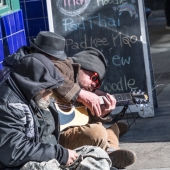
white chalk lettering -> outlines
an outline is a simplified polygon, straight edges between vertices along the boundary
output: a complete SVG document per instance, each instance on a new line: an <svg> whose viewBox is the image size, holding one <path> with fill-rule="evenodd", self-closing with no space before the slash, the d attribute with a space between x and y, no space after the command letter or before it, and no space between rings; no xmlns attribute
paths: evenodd
<svg viewBox="0 0 170 170"><path fill-rule="evenodd" d="M104 46L108 46L109 44L109 43L106 38L94 38L93 40L93 36L92 38L91 36L89 40L91 41L88 43L87 42L87 37L85 33L84 35L84 39L80 42L79 43L74 41L73 39L66 39L66 44L65 42L66 50L67 51L69 51L69 48L74 49L84 49L88 47L93 47L91 46L98 48L96 47Z"/></svg>
<svg viewBox="0 0 170 170"><path fill-rule="evenodd" d="M117 91L121 91L128 90L130 91L131 89L134 90L138 88L139 87L136 87L135 83L135 79L131 79L127 80L126 76L124 74L123 79L121 76L119 82L115 83L108 83L104 84L104 89L106 92Z"/></svg>
<svg viewBox="0 0 170 170"><path fill-rule="evenodd" d="M113 44L115 47L119 44L122 48L123 44L130 46L128 47L131 47L131 43L133 43L133 44L137 42L138 41L137 36L133 35L130 37L126 36L122 36L122 34L120 31L114 38L113 33L112 36Z"/></svg>
<svg viewBox="0 0 170 170"><path fill-rule="evenodd" d="M117 55L116 55L112 57L112 61L113 65L118 66L124 65L123 66L126 64L128 64L129 66L131 59L131 57L128 57L127 59L123 57L121 57Z"/></svg>
<svg viewBox="0 0 170 170"><path fill-rule="evenodd" d="M82 30L86 31L85 30L93 29L93 24L96 25L96 24L100 27L110 28L112 27L116 27L116 23L114 19L112 18L106 18L102 19L100 14L99 14L95 16L88 17L86 20L87 21L85 25L85 19L82 16L80 19L79 23L75 22L73 18L65 18L62 20L62 24L65 31L65 32L69 31Z"/></svg>
<svg viewBox="0 0 170 170"><path fill-rule="evenodd" d="M104 37L102 38L95 38L91 36L90 35L88 39L86 34L84 34L83 38L80 42L78 41L76 42L75 40L71 39L66 39L66 51L70 50L69 49L69 48L74 49L83 49L87 47L93 47L97 48L102 46L111 46L116 47L118 46L123 47L123 44L128 45L130 47L131 47L131 43L136 43L137 41L137 37L135 36L131 36L130 38L126 37L122 37L122 36L121 32L114 37L112 34L113 46L111 41ZM116 66L124 65L129 64L130 64L131 60L131 57L129 56L126 58L114 55L112 59L112 63ZM113 50L115 49L111 48L108 47L111 54L112 49ZM71 29L72 27L68 28Z"/></svg>
<svg viewBox="0 0 170 170"><path fill-rule="evenodd" d="M56 3L57 6L60 12L68 16L74 16L79 15L83 12L85 11L89 4L91 0L58 0Z"/></svg>
<svg viewBox="0 0 170 170"><path fill-rule="evenodd" d="M83 16L81 19L81 23L75 24L73 19L71 18L66 18L62 20L63 22L64 30L67 31L72 31L80 29L85 30L84 20Z"/></svg>
<svg viewBox="0 0 170 170"><path fill-rule="evenodd" d="M110 44L108 43L106 38L101 39L97 38L93 39L91 36L90 41L91 48L93 46L97 47L102 46L106 46Z"/></svg>
<svg viewBox="0 0 170 170"><path fill-rule="evenodd" d="M126 0L97 0L97 6L103 5L102 6L109 4L113 4L117 5L120 4L125 3L128 1Z"/></svg>
<svg viewBox="0 0 170 170"><path fill-rule="evenodd" d="M86 0L64 0L64 5L65 7L70 6L74 5L72 6L81 5L82 5L86 3Z"/></svg>

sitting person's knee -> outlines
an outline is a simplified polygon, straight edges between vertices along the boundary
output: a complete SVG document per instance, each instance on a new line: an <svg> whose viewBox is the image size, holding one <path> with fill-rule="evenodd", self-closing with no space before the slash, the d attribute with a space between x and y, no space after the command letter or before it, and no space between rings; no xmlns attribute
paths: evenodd
<svg viewBox="0 0 170 170"><path fill-rule="evenodd" d="M102 126L103 125L99 123L99 124L97 123L95 124L90 124L90 128L88 134L90 138L95 144L95 145L105 149L105 147L106 147L108 143L107 140L107 134L106 129Z"/></svg>

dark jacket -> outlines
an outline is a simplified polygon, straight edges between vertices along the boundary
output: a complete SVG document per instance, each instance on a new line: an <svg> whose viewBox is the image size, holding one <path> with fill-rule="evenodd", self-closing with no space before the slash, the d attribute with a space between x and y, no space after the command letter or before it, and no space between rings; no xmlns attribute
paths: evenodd
<svg viewBox="0 0 170 170"><path fill-rule="evenodd" d="M33 100L33 97L39 92L44 89L52 89L57 88L63 84L63 78L56 69L51 61L47 58L40 54L34 53L20 58L23 58L19 60L11 70L10 77L6 80L0 85L0 162L6 167L20 167L24 164L29 161L35 161L39 162L44 161L48 161L54 158L61 164L66 164L68 160L68 150L59 145L57 141L58 135L59 130L54 127L58 127L57 120L54 120L52 115L50 111L42 110L38 109L36 105Z"/></svg>

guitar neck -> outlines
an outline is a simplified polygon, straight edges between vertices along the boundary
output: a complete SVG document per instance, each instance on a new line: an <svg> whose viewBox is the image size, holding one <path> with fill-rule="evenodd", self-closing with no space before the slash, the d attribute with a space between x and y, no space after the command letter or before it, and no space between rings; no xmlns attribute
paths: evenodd
<svg viewBox="0 0 170 170"><path fill-rule="evenodd" d="M120 94L116 94L112 95L116 100L116 102L121 102L125 101L132 100L131 94L129 93L124 93ZM103 96L100 96L100 104L104 104Z"/></svg>
<svg viewBox="0 0 170 170"><path fill-rule="evenodd" d="M132 100L131 94L129 93L124 93L120 94L116 94L112 95L116 100L116 102L121 102L125 101ZM75 104L73 104L77 107L82 106L85 106L83 104L79 102L75 102ZM100 104L104 104L104 102L103 97L105 96L99 96L100 100Z"/></svg>

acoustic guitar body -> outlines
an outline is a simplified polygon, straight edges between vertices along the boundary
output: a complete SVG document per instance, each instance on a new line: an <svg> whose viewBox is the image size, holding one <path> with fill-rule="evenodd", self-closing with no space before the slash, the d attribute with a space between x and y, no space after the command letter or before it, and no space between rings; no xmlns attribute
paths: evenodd
<svg viewBox="0 0 170 170"><path fill-rule="evenodd" d="M75 109L74 105L69 111L64 111L59 108L57 104L56 103L56 108L58 112L60 121L60 129L61 131L66 128L70 126L75 126L84 125L88 123L89 121L89 117L88 112L85 106L76 107Z"/></svg>

